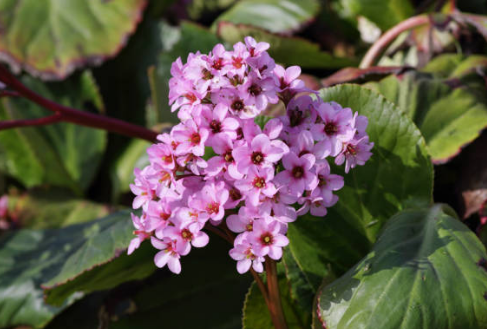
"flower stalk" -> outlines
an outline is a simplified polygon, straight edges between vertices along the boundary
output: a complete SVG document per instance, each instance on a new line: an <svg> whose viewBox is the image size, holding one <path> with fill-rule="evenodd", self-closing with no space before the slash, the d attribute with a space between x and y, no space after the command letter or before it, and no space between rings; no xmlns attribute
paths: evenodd
<svg viewBox="0 0 487 329"><path fill-rule="evenodd" d="M415 16L405 20L393 27L382 35L372 46L367 52L361 62L359 66L360 68L365 69L371 67L379 56L381 54L382 54L386 47L391 43L402 33L406 31L426 24L430 24L431 19L427 14L423 14L421 15Z"/></svg>
<svg viewBox="0 0 487 329"><path fill-rule="evenodd" d="M0 96L10 96L23 97L54 113L54 115L39 119L3 121L0 125L0 130L10 128L32 126L38 126L61 122L67 122L108 131L131 137L139 138L153 142L156 141L157 133L146 128L117 119L83 111L65 106L54 102L36 93L28 88L3 66L0 65L0 81L13 90L6 90L1 92Z"/></svg>

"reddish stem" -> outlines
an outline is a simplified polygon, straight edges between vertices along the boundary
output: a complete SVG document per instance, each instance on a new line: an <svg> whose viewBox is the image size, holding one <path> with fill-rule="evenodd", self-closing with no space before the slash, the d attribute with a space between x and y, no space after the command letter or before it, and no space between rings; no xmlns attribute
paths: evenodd
<svg viewBox="0 0 487 329"><path fill-rule="evenodd" d="M367 68L371 67L374 63L376 59L385 49L389 44L393 41L402 33L410 29L424 25L430 23L430 19L427 15L423 14L422 15L414 16L405 20L393 27L382 35L372 46L367 52L361 62L359 68Z"/></svg>
<svg viewBox="0 0 487 329"><path fill-rule="evenodd" d="M41 118L35 119L16 120L6 121L1 121L0 124L0 130L20 127L35 126L45 125L55 123L61 121L62 117L59 113L57 113L52 115Z"/></svg>
<svg viewBox="0 0 487 329"><path fill-rule="evenodd" d="M18 92L14 91L7 90L3 90L1 91L0 92L0 98L5 97L19 97L21 96Z"/></svg>
<svg viewBox="0 0 487 329"><path fill-rule="evenodd" d="M268 306L275 329L287 329L288 327L284 315L280 296L278 280L277 273L277 269L276 262L267 256L265 262L266 267L267 281L268 295L269 301Z"/></svg>
<svg viewBox="0 0 487 329"><path fill-rule="evenodd" d="M20 95L43 107L60 115L59 121L69 122L81 125L105 130L132 137L144 139L152 142L156 141L157 133L153 131L140 126L131 124L121 120L86 112L58 104L45 98L29 89L16 78L4 67L0 65L0 81L4 83ZM41 123L39 125L52 123L53 122Z"/></svg>

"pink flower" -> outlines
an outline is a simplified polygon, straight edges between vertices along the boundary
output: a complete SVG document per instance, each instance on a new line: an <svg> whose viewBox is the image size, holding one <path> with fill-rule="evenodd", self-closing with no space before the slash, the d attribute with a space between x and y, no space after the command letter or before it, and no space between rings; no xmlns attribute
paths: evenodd
<svg viewBox="0 0 487 329"><path fill-rule="evenodd" d="M241 180L236 181L235 185L246 197L250 204L255 207L259 204L260 195L263 194L264 196L271 197L278 192L277 190L272 182L271 182L274 177L274 169L268 167L259 169L252 167L249 171L247 177Z"/></svg>
<svg viewBox="0 0 487 329"><path fill-rule="evenodd" d="M318 185L316 189L312 192L312 196L318 197L322 197L326 203L331 203L333 198L333 192L341 189L344 185L344 180L341 176L330 173L330 167L327 161L319 164L316 169L318 180Z"/></svg>
<svg viewBox="0 0 487 329"><path fill-rule="evenodd" d="M151 237L151 242L153 246L161 251L156 254L154 258L154 261L157 267L163 268L167 263L169 270L178 275L181 271L180 256L185 254L180 251L177 246L177 241L169 238L165 238L161 241L154 237Z"/></svg>
<svg viewBox="0 0 487 329"><path fill-rule="evenodd" d="M136 196L133 201L132 205L133 209L137 209L143 206L146 206L150 200L152 200L155 196L155 190L156 186L150 183L146 178L144 174L138 167L134 169L135 180L135 184L130 184L130 189Z"/></svg>
<svg viewBox="0 0 487 329"><path fill-rule="evenodd" d="M172 133L175 141L179 143L175 151L175 155L177 156L191 153L196 156L203 156L205 152L205 141L207 140L209 133L207 129L201 128L192 120L190 119L183 123L178 125L173 128Z"/></svg>
<svg viewBox="0 0 487 329"><path fill-rule="evenodd" d="M282 141L271 141L267 135L263 134L258 134L249 145L243 145L234 149L232 153L237 164L237 168L240 173L245 174L252 168L259 168L268 167L280 160L284 154L288 152L288 147Z"/></svg>
<svg viewBox="0 0 487 329"><path fill-rule="evenodd" d="M199 248L207 245L209 241L209 238L207 234L201 231L199 225L195 224L195 223L178 220L172 222L176 225L167 227L164 231L164 237L168 237L172 240L176 240L178 250L180 250L182 254L188 254L190 251L192 246Z"/></svg>
<svg viewBox="0 0 487 329"><path fill-rule="evenodd" d="M279 173L276 177L276 181L282 186L287 187L286 191L293 196L301 196L304 191L307 190L311 191L317 186L318 182L316 175L311 170L311 169L315 163L315 157L311 154L305 154L299 157L294 153L290 151L283 159L283 165L286 170Z"/></svg>
<svg viewBox="0 0 487 329"><path fill-rule="evenodd" d="M347 142L353 138L355 132L351 125L353 117L351 109L347 108L343 109L341 107L337 110L330 103L322 103L317 109L320 118L322 122L314 125L310 130L313 135L313 138L317 141L328 140L331 144L331 155L335 156L340 153L342 147L342 143Z"/></svg>
<svg viewBox="0 0 487 329"><path fill-rule="evenodd" d="M369 141L367 136L357 140L352 140L348 143L344 144L342 152L335 158L335 163L338 165L344 164L342 163L345 162L345 173L348 173L350 169L355 167L357 165L364 165L366 161L370 158L372 154L370 151L375 143Z"/></svg>
<svg viewBox="0 0 487 329"><path fill-rule="evenodd" d="M223 104L217 104L214 109L207 107L203 109L201 114L204 119L200 127L210 132L209 133L208 141L207 145L213 146L216 137L222 134L226 135L232 140L237 137L236 129L239 127L239 123L236 119L231 117L227 117L228 107Z"/></svg>
<svg viewBox="0 0 487 329"><path fill-rule="evenodd" d="M255 254L250 243L244 239L238 239L238 237L235 241L235 247L229 251L229 255L235 260L237 260L237 271L241 274L245 273L249 270L251 266L255 271L259 273L263 272L263 264L262 264L265 260L265 258L261 256Z"/></svg>
<svg viewBox="0 0 487 329"><path fill-rule="evenodd" d="M144 220L137 216L133 214L131 214L132 221L134 226L137 230L133 232L136 236L136 237L132 239L128 247L127 255L128 253L128 255L132 254L135 249L139 248L140 244L146 239L150 237L152 235L145 231L145 224Z"/></svg>
<svg viewBox="0 0 487 329"><path fill-rule="evenodd" d="M197 193L194 197L190 198L188 203L191 207L200 211L206 211L211 219L215 221L219 221L223 219L224 213L224 206L229 196L229 191L225 187L224 182L220 182L216 184L213 182L209 182L203 187L202 191Z"/></svg>
<svg viewBox="0 0 487 329"><path fill-rule="evenodd" d="M275 221L268 223L264 220L258 220L253 222L253 231L248 235L248 239L252 245L256 255L263 257L267 255L276 261L282 257L282 247L288 245L289 241L287 237L279 233L280 229L280 225L279 222Z"/></svg>

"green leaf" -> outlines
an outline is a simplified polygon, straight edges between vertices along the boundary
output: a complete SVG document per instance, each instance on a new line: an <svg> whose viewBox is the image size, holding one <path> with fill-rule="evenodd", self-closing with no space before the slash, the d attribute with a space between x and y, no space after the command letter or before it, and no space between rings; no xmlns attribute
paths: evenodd
<svg viewBox="0 0 487 329"><path fill-rule="evenodd" d="M14 204L15 217L21 227L33 229L52 228L62 227L92 220L94 218L100 218L109 214L109 207L105 205L96 203L88 200L78 199L70 192L62 189L48 189L41 188L34 189L21 196L9 195L9 202Z"/></svg>
<svg viewBox="0 0 487 329"><path fill-rule="evenodd" d="M214 30L217 26L218 22L229 22L235 24L244 24L258 27L271 32L280 33L293 31L297 30L305 24L310 22L317 14L319 10L319 3L315 0L244 0L238 2L228 10L218 17L213 26Z"/></svg>
<svg viewBox="0 0 487 329"><path fill-rule="evenodd" d="M96 174L106 146L106 131L98 130L68 123L59 123L47 126L12 129L0 132L0 140L8 158L7 163L8 173L28 187L45 184L67 187L78 193L88 188ZM67 106L85 110L103 110L103 103L90 73L87 72L81 75L60 83L45 84L31 78L26 77L23 81L28 87L47 98ZM0 107L0 118L6 120L28 119L46 116L53 113L24 99L4 99Z"/></svg>
<svg viewBox="0 0 487 329"><path fill-rule="evenodd" d="M252 329L256 328L263 329L272 329L274 328L268 308L262 295L256 283L253 282L246 296L244 304L242 321L243 329ZM283 275L279 275L279 287L283 311L289 329L305 329L310 327L311 316L311 312L306 312L297 304L292 300L288 284Z"/></svg>
<svg viewBox="0 0 487 329"><path fill-rule="evenodd" d="M197 21L206 16L204 15L211 15L217 13L221 13L222 11L227 9L230 5L234 4L238 0L192 0L189 4L185 5L189 16L193 21Z"/></svg>
<svg viewBox="0 0 487 329"><path fill-rule="evenodd" d="M420 129L427 143L432 158L435 163L444 163L460 152L461 148L478 137L481 130L487 127L487 105L482 98L477 97L475 90L468 87L460 88L452 88L443 79L436 79L430 74L425 74L409 72L399 78L395 76L387 77L374 87L387 98L398 105L402 109L406 111ZM481 61L477 59L464 61L448 74L450 78L458 78L465 76ZM446 74L446 69L439 72L440 64L428 68L442 75Z"/></svg>
<svg viewBox="0 0 487 329"><path fill-rule="evenodd" d="M487 256L485 248L471 231L456 218L452 217L452 212L437 205L429 209L411 210L404 211L391 218L373 249L364 259L342 277L319 292L318 308L321 319L328 329L351 328L415 328L483 328L487 326L487 299L487 270L479 265Z"/></svg>
<svg viewBox="0 0 487 329"><path fill-rule="evenodd" d="M346 16L355 19L359 16L363 16L373 22L383 31L388 29L402 21L414 15L414 8L410 2L401 0L339 0L339 12Z"/></svg>
<svg viewBox="0 0 487 329"><path fill-rule="evenodd" d="M110 216L90 222L51 230L36 230L24 229L4 234L0 240L0 326L29 325L35 327L42 327L64 308L82 296L83 289L91 289L90 286L80 286L78 292L73 294L57 307L46 304L43 299L43 292L41 286L50 289L63 285L98 266L109 262L120 255L127 247L132 237L132 225L128 212L120 212Z"/></svg>
<svg viewBox="0 0 487 329"><path fill-rule="evenodd" d="M0 52L3 58L17 71L23 68L31 74L46 79L63 79L76 68L89 64L99 63L119 52L128 36L133 33L142 15L142 11L146 4L145 0L94 1L74 0L50 0L41 2L34 0L27 0L19 2L15 0L0 0L0 20L2 24L2 36L0 40Z"/></svg>
<svg viewBox="0 0 487 329"><path fill-rule="evenodd" d="M329 53L320 50L319 45L311 42L302 38L281 36L252 26L239 24L222 21L218 24L217 33L223 40L231 44L243 41L245 36L251 36L259 42L267 42L270 44L269 53L278 63L290 65L298 65L304 68L336 68L355 65L356 64L352 59L335 57Z"/></svg>
<svg viewBox="0 0 487 329"><path fill-rule="evenodd" d="M322 90L319 95L326 101L334 101L359 113L368 117L369 124L367 130L371 141L375 143L372 156L365 166L358 166L345 176L345 187L337 193L339 200L337 204L328 210L328 214L323 219L309 215L303 216L289 226L288 233L290 244L285 250L284 260L288 269L287 275L293 285L297 282L305 282L300 291L295 293L300 303L309 307L312 301L311 297L316 292L325 276L330 280L336 275L342 274L367 253L381 228L388 218L408 205L427 204L431 201L433 178L432 166L426 150L424 141L419 131L409 118L390 102L380 95L356 85L342 85ZM332 166L334 173L344 175L343 169Z"/></svg>

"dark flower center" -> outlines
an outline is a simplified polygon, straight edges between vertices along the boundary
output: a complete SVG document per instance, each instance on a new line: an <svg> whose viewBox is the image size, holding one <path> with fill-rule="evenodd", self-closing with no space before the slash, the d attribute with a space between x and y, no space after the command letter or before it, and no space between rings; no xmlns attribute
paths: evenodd
<svg viewBox="0 0 487 329"><path fill-rule="evenodd" d="M203 69L202 72L204 81L205 80L209 80L213 78L214 77L210 71L206 69Z"/></svg>
<svg viewBox="0 0 487 329"><path fill-rule="evenodd" d="M293 110L288 113L288 114L290 121L290 125L291 127L295 127L301 124L304 118L303 113L304 112L300 111L296 106L296 109Z"/></svg>
<svg viewBox="0 0 487 329"><path fill-rule="evenodd" d="M346 152L354 156L357 154L357 151L354 145L350 144L348 144L346 148Z"/></svg>
<svg viewBox="0 0 487 329"><path fill-rule="evenodd" d="M295 167L292 169L292 173L293 177L298 178L298 179L302 177L304 174L304 169L301 167Z"/></svg>
<svg viewBox="0 0 487 329"><path fill-rule="evenodd" d="M231 107L233 110L238 112L244 109L244 104L242 100L240 99L235 99L231 105Z"/></svg>
<svg viewBox="0 0 487 329"><path fill-rule="evenodd" d="M256 177L253 182L253 186L259 188L264 188L266 184L265 179L261 177Z"/></svg>
<svg viewBox="0 0 487 329"><path fill-rule="evenodd" d="M219 204L215 202L211 202L213 203L209 203L206 208L206 211L210 214L218 213L219 211Z"/></svg>
<svg viewBox="0 0 487 329"><path fill-rule="evenodd" d="M183 229L181 233L181 235L184 240L191 241L193 238L193 234L187 229Z"/></svg>
<svg viewBox="0 0 487 329"><path fill-rule="evenodd" d="M233 158L231 150L229 150L224 154L224 158L226 162L230 163L234 161L234 158Z"/></svg>
<svg viewBox="0 0 487 329"><path fill-rule="evenodd" d="M239 190L234 188L230 190L229 193L230 198L234 201L240 200L242 197L242 196Z"/></svg>
<svg viewBox="0 0 487 329"><path fill-rule="evenodd" d="M337 133L338 129L338 127L332 122L330 122L326 124L324 128L324 132L328 135L333 135Z"/></svg>
<svg viewBox="0 0 487 329"><path fill-rule="evenodd" d="M260 95L262 91L262 88L256 84L252 84L248 89L249 93L254 97Z"/></svg>
<svg viewBox="0 0 487 329"><path fill-rule="evenodd" d="M268 232L267 232L262 235L261 236L261 243L264 245L272 245L274 241L273 236Z"/></svg>
<svg viewBox="0 0 487 329"><path fill-rule="evenodd" d="M223 60L222 58L218 58L218 59L214 61L212 67L217 70L221 70L223 66Z"/></svg>
<svg viewBox="0 0 487 329"><path fill-rule="evenodd" d="M200 133L193 133L191 136L191 142L194 144L199 144L201 142L201 138L199 134Z"/></svg>
<svg viewBox="0 0 487 329"><path fill-rule="evenodd" d="M253 152L251 158L253 163L257 165L261 164L264 160L264 155L260 152Z"/></svg>
<svg viewBox="0 0 487 329"><path fill-rule="evenodd" d="M221 127L222 129L221 122L216 120L212 120L209 125L213 133L216 134L220 132L221 132Z"/></svg>

